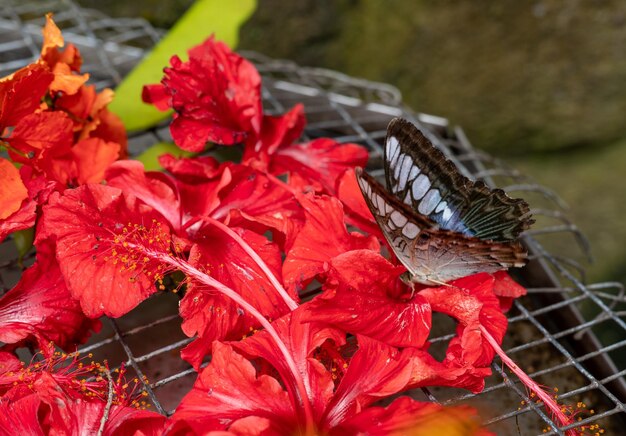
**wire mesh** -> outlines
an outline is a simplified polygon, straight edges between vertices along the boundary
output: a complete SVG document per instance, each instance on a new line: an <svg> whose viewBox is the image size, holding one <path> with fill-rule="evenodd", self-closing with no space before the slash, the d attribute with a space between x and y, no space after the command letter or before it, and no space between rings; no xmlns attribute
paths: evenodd
<svg viewBox="0 0 626 436"><path fill-rule="evenodd" d="M526 199L531 204L537 223L522 239L529 249L531 261L525 268L515 272L516 278L528 288L529 295L516 301L508 315L510 324L503 346L507 353L536 380L547 387L558 387L560 400L567 403L583 402L596 411L575 424L598 424L610 434L620 432L625 410L626 304L623 284L610 282L586 284L581 263L589 254L588 243L576 225L568 219L558 196L502 162L473 147L460 127L451 126L445 118L415 112L403 105L400 92L392 86L354 78L333 71L301 67L292 62L270 59L256 53L242 53L256 65L263 77L263 99L266 113L282 113L297 103L304 103L307 121L306 135L308 139L325 136L365 145L370 153L369 172L382 176L382 147L387 124L392 117L401 116L411 120L470 178L479 179ZM28 2L11 0L0 12L0 74L6 74L37 58L41 41L40 31L44 14L53 11L67 41L77 44L84 57L84 71L92 73L92 82L101 88L115 85L158 39L160 33L141 19L112 19L97 12L80 8L70 1ZM104 320L104 328L79 350L94 353L94 359L107 359L112 366L124 363L142 379L154 410L170 415L195 381L196 372L179 357L180 350L193 340L182 333L177 312L178 296L159 292L124 317ZM499 434L563 434L569 428L560 428L496 359L485 390L477 395L450 388L436 388L411 392L415 398L426 398L446 404L464 403L478 407L489 429ZM18 279L20 271L15 260L18 256L10 240L0 246L0 284L6 290ZM151 130L130 134L130 155L135 155L154 143L172 140L165 124ZM432 320L441 330L431 337L433 353L450 338L450 320L441 318Z"/></svg>

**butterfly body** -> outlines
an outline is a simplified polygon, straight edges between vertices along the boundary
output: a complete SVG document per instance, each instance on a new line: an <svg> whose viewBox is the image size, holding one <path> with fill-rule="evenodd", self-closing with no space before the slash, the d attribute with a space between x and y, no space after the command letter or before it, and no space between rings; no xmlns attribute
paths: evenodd
<svg viewBox="0 0 626 436"><path fill-rule="evenodd" d="M527 203L520 199L511 199L500 189L491 190L483 182L473 182L462 175L451 161L428 141L415 126L405 120L395 119L389 124L385 147L385 161L386 189L362 170L357 171L358 182L368 205L391 248L409 272L411 281L430 285L438 284L479 272L494 272L507 268L524 266L527 253L516 237L532 223Z"/></svg>

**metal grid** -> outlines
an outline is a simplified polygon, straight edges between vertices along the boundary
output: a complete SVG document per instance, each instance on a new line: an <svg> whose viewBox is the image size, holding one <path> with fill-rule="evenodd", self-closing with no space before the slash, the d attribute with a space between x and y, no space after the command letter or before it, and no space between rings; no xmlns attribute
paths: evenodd
<svg viewBox="0 0 626 436"><path fill-rule="evenodd" d="M290 62L272 60L254 53L243 53L256 64L263 77L263 98L267 113L282 113L296 103L304 103L308 123L306 133L308 138L328 136L365 145L370 152L370 172L381 176L382 144L388 121L395 116L402 116L412 121L471 178L478 178L529 200L538 223L523 237L532 257L529 265L518 272L517 278L528 288L529 295L517 301L509 314L510 326L502 348L539 383L549 387L558 386L561 401L568 403L584 402L597 412L576 424L599 423L609 434L618 433L624 417L626 392L625 372L614 364L614 359L626 359L626 306L623 286L619 283L585 284L580 260L588 255L587 242L576 226L567 219L558 196L492 157L472 147L461 128L450 126L446 119L414 112L402 105L400 93L394 87L357 79L327 70L304 68ZM143 20L114 20L95 12L82 9L69 1L27 2L12 1L0 13L0 73L9 72L31 61L38 54L40 41L39 33L45 12L53 11L66 39L78 45L85 59L85 68L100 87L114 85L136 63L160 35ZM195 371L179 358L179 351L192 340L182 334L177 309L178 297L172 294L156 294L126 316L115 320L105 319L104 329L80 350L94 353L94 359L107 359L113 366L125 362L137 375L149 378L145 388L155 410L170 415L195 380ZM530 434L564 434L540 406L531 402L522 386L504 370L496 357L485 391L476 396L455 388L421 390L411 393L417 398L427 398L446 404L463 402L478 407L489 429L503 435ZM0 284L7 288L19 277L13 244L6 242L0 246ZM130 136L130 152L134 155L154 143L170 139L167 125ZM435 319L433 323L442 327L432 339L434 352L450 338L449 319ZM602 343L597 336L610 331L612 337ZM557 251L545 249L556 244L562 248Z"/></svg>

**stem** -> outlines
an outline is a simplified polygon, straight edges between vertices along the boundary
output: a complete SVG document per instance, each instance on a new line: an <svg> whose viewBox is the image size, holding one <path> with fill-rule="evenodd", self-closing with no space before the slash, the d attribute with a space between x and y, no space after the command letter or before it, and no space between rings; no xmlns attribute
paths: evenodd
<svg viewBox="0 0 626 436"><path fill-rule="evenodd" d="M108 366L104 368L104 373L108 382L108 391L107 400L100 423L99 430L98 428L97 436L100 436L104 434L104 430L107 422L109 418L110 410L112 405L113 399L113 381Z"/></svg>
<svg viewBox="0 0 626 436"><path fill-rule="evenodd" d="M188 276L192 277L199 282L214 288L232 300L243 308L253 316L265 329L274 341L285 360L292 373L300 400L305 412L306 426L307 434L314 434L313 428L314 424L313 412L309 401L304 383L295 363L285 344L280 337L278 333L267 319L253 306L240 296L237 292L192 266L186 262L140 246L135 247L154 258L177 268Z"/></svg>
<svg viewBox="0 0 626 436"><path fill-rule="evenodd" d="M201 218L219 229L231 237L234 241L238 243L241 247L255 262L265 274L289 308L292 311L298 308L298 303L294 301L286 291L264 261L261 258L247 243L243 238L227 226L215 219L207 216Z"/></svg>
<svg viewBox="0 0 626 436"><path fill-rule="evenodd" d="M26 153L13 147L10 143L4 140L6 138L0 138L0 147L4 148L8 151L12 152L21 156L28 159L29 158L28 153ZM0 134L2 133L0 130Z"/></svg>
<svg viewBox="0 0 626 436"><path fill-rule="evenodd" d="M507 367L521 380L523 384L538 396L543 401L544 405L563 426L567 426L572 424L572 420L562 412L561 408L551 396L547 393L529 376L504 352L493 336L489 333L485 327L481 325L480 329L483 336L489 343ZM568 436L576 436L580 434L574 429L570 429L565 431Z"/></svg>

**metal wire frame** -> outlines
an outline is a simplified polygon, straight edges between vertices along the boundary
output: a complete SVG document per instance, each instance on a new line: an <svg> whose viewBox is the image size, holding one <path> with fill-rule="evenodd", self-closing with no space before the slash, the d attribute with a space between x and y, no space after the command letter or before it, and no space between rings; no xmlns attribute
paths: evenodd
<svg viewBox="0 0 626 436"><path fill-rule="evenodd" d="M450 126L446 119L413 111L403 105L399 91L391 86L357 79L332 71L302 67L288 61L272 60L255 53L245 53L257 66L263 77L263 95L265 110L278 115L300 101L304 104L307 120L306 139L329 136L341 141L358 142L367 147L370 153L369 172L381 176L382 143L388 121L395 116L403 116L418 125L435 145L444 151L469 178L477 178L528 199L538 223L523 237L531 256L530 264L516 275L528 287L529 295L517 301L509 314L509 329L502 348L531 375L547 387L558 386L560 399L567 403L582 401L596 409L596 414L585 417L575 425L598 423L610 431L620 429L626 395L625 369L617 367L612 359L623 359L626 354L626 304L621 283L585 284L581 261L588 256L588 243L578 228L567 218L558 195L481 151L474 149L461 128ZM38 57L44 13L53 11L66 39L78 45L85 59L84 70L89 71L98 87L114 86L158 38L159 33L142 19L113 20L101 14L80 8L69 0L27 2L11 0L0 12L0 74L8 73ZM144 387L154 408L161 413L170 414L195 381L196 373L178 355L179 350L192 341L181 332L176 295L156 294L126 316L115 320L105 319L105 327L79 350L94 353L94 359L107 359L114 366L124 363L142 379L147 376ZM454 389L435 388L411 392L413 396L447 404L468 403L480 409L489 428L499 434L563 434L567 429L558 426L496 359L485 390L477 395ZM9 241L0 246L0 284L7 288L19 277L14 248ZM151 130L130 135L130 151L133 156L154 143L171 140L165 123ZM441 328L431 338L433 353L451 338L450 321L439 317L434 324ZM550 237L565 247L559 251L544 247L551 244ZM612 339L599 340L598 334L613 333Z"/></svg>

